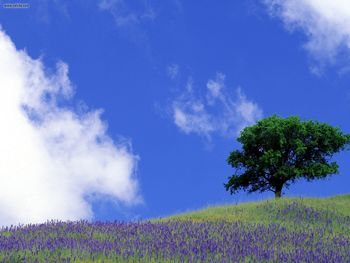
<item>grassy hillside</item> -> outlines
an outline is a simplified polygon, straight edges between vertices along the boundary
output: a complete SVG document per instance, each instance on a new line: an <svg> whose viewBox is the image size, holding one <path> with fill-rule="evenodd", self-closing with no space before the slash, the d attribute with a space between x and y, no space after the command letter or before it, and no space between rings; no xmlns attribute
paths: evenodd
<svg viewBox="0 0 350 263"><path fill-rule="evenodd" d="M211 207L205 209L144 222L125 223L119 222L104 222L90 223L85 221L75 222L49 222L45 224L21 226L0 229L0 262L146 262L283 262L350 262L350 195L340 195L329 198L283 198L279 200L269 200L232 205Z"/></svg>
<svg viewBox="0 0 350 263"><path fill-rule="evenodd" d="M278 224L286 227L289 229L303 229L306 227L310 228L324 227L328 230L334 231L339 234L350 234L350 194L345 195L341 195L325 198L291 198L269 199L264 201L243 203L235 205L216 206L190 212L182 213L159 219L154 219L153 222L157 222L176 221L180 220L197 222L212 221L240 222L246 224L265 224L263 225Z"/></svg>
<svg viewBox="0 0 350 263"><path fill-rule="evenodd" d="M242 221L248 223L271 223L271 219L280 212L294 205L295 206L294 210L307 209L324 214L325 213L331 213L340 216L350 216L350 194L345 195L341 195L325 198L290 198L286 197L278 199L269 199L264 201L243 203L235 205L215 206L200 210L177 214L175 215L160 219L155 219L151 221L183 220L204 221L214 221L218 220L233 221ZM279 218L287 223L294 218L288 217Z"/></svg>

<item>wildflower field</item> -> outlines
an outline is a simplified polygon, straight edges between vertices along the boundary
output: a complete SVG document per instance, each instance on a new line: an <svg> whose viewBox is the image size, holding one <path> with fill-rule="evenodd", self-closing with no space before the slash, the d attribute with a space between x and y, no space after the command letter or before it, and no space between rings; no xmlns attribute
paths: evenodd
<svg viewBox="0 0 350 263"><path fill-rule="evenodd" d="M99 222L91 223L86 221L72 222L64 222L52 221L44 224L3 227L0 231L0 262L216 262L350 262L350 195L343 195L325 199L297 198L285 198L237 205L214 207L198 211L150 221L130 222Z"/></svg>

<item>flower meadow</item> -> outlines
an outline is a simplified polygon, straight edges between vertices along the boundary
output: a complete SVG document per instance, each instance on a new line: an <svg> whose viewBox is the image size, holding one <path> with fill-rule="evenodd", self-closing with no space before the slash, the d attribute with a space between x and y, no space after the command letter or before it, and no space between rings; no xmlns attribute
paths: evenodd
<svg viewBox="0 0 350 263"><path fill-rule="evenodd" d="M7 262L214 262L350 262L350 217L333 211L316 209L304 205L300 202L292 202L282 206L277 206L272 203L267 202L257 206L256 211L263 210L270 218L268 223L259 223L245 222L238 220L177 220L128 222L90 222L86 221L70 222L49 221L43 224L3 227L0 231L0 262Z"/></svg>

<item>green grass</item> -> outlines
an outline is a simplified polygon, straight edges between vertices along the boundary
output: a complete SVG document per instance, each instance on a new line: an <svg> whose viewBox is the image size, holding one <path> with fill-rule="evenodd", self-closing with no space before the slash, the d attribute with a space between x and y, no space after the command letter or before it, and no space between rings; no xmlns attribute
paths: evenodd
<svg viewBox="0 0 350 263"><path fill-rule="evenodd" d="M349 262L348 248L339 246L334 240L350 240L350 194L323 198L293 198L285 197L278 199L272 199L256 202L251 202L232 205L211 206L206 208L162 218L154 218L151 222L161 222L176 221L175 224L182 220L187 225L188 221L201 222L214 222L214 224L193 224L197 225L219 225L223 232L216 230L210 234L213 239L224 233L231 233L226 229L235 224L227 224L219 221L239 222L239 230L248 229L247 233L255 233L260 239L249 241L252 245L256 243L265 248L271 245L271 241L265 243L272 234L273 240L279 240L276 244L279 253L296 253L296 249L308 251L314 251L319 244L326 253L333 253L338 252ZM154 250L142 258L138 258L134 255L126 260L120 255L114 254L104 255L103 251L94 253L88 250L59 248L53 253L46 249L41 249L35 253L29 250L17 250L0 253L0 261L6 258L5 262L22 262L20 258L25 256L27 261L34 263L36 259L40 262L60 262L68 258L76 262L146 262L150 263L163 262L180 262L178 255L174 258L159 258ZM65 237L76 241L81 240L111 241L115 240L115 232L106 232L88 227L84 231L66 232L67 228L64 226L51 232L44 232L45 236L53 239ZM134 232L126 239L118 239L119 243L129 244L134 239L147 244L153 237L147 232ZM22 238L27 232L17 232L3 231L0 236L8 238L12 235ZM257 262L252 255L247 255L241 262ZM197 244L199 239L191 240L193 232L186 237L186 243L190 240L192 244ZM178 237L174 228L171 235L165 231L167 237L171 237L176 241ZM265 226L272 231L267 234L259 235ZM296 244L294 239L288 239L292 236L301 237ZM162 236L158 236L159 232L151 232L162 241ZM273 235L277 233L284 238L280 239ZM41 238L40 232L35 234ZM202 233L197 228L196 233ZM179 232L182 238L184 232ZM296 232L304 234L298 236ZM259 228L259 232L253 232ZM241 240L244 242L244 234ZM265 225L262 229L261 224Z"/></svg>
<svg viewBox="0 0 350 263"><path fill-rule="evenodd" d="M343 218L350 217L350 194L345 195L341 195L325 198L293 198L285 197L278 199L269 199L264 201L243 203L235 205L214 206L194 211L178 214L163 218L152 219L153 222L162 221L182 220L201 221L220 221L220 220L233 222L238 221L250 224L264 224L279 223L284 225L287 227L295 227L296 215L293 216L293 211L285 215L278 217L275 215L280 211L286 209L293 204L297 204L299 205L298 209L303 208L309 209L315 213L320 213L324 218L337 216ZM311 227L316 226L314 227L320 226L321 222L318 220L313 221L308 220L308 222L302 222L303 224L307 223ZM336 229L340 227L338 223L332 227ZM349 227L349 231L345 231L350 233L350 225Z"/></svg>

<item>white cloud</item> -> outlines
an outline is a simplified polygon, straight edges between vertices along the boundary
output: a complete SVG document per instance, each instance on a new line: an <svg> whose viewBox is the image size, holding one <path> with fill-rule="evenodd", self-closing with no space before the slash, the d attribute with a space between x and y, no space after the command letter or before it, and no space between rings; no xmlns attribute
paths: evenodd
<svg viewBox="0 0 350 263"><path fill-rule="evenodd" d="M232 99L225 86L225 75L221 73L217 73L216 78L208 80L205 99L195 96L191 78L186 85L186 91L173 101L172 106L172 113L174 122L180 130L187 134L193 133L210 139L213 133L218 133L226 137L237 136L244 127L254 124L258 119L262 118L263 113L257 104L247 99L239 87L236 91L237 95L235 99Z"/></svg>
<svg viewBox="0 0 350 263"><path fill-rule="evenodd" d="M269 9L271 15L279 17L283 20L288 29L292 30L296 29L300 29L304 32L308 39L305 47L315 59L321 62L327 62L334 63L345 51L349 56L350 46L350 0L263 0Z"/></svg>
<svg viewBox="0 0 350 263"><path fill-rule="evenodd" d="M121 142L117 144L106 134L107 125L101 119L101 110L76 113L74 110L57 105L56 99L68 99L73 96L73 89L68 77L68 66L60 61L57 65L57 72L49 75L41 61L30 58L26 52L17 50L9 37L1 29L0 34L0 118L1 122L0 139L0 225L44 222L50 219L68 220L89 219L93 217L92 208L86 197L95 194L107 196L117 202L129 205L140 202L141 198L138 193L138 183L135 177L135 173L138 157L132 154L128 144Z"/></svg>
<svg viewBox="0 0 350 263"><path fill-rule="evenodd" d="M54 19L59 19L61 23L62 22L64 22L61 20L69 20L70 16L69 14L69 10L67 2L59 0L36 0L35 4L31 4L30 8L34 10L31 12L35 18L35 19L46 24L50 24L53 20Z"/></svg>
<svg viewBox="0 0 350 263"><path fill-rule="evenodd" d="M215 129L212 122L211 117L206 111L203 105L199 102L188 101L183 104L180 102L174 102L173 107L173 115L175 124L184 132L188 134L191 133L196 133L200 135L204 135L208 137Z"/></svg>
<svg viewBox="0 0 350 263"><path fill-rule="evenodd" d="M167 68L167 74L170 78L171 79L173 80L178 76L179 72L179 66L176 64L171 64L173 65L169 65Z"/></svg>
<svg viewBox="0 0 350 263"><path fill-rule="evenodd" d="M211 104L215 103L215 100L218 99L222 100L225 99L221 96L223 96L222 92L225 87L224 80L225 82L225 75L221 73L217 73L216 79L214 80L210 79L207 83L207 87L208 91L207 96L208 103Z"/></svg>
<svg viewBox="0 0 350 263"><path fill-rule="evenodd" d="M156 18L156 14L153 8L149 7L144 1L141 10L136 9L132 10L125 0L99 0L98 6L100 10L105 11L109 11L113 16L118 27L123 27L135 25L147 20L152 21Z"/></svg>

